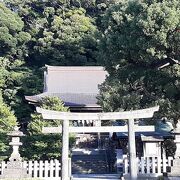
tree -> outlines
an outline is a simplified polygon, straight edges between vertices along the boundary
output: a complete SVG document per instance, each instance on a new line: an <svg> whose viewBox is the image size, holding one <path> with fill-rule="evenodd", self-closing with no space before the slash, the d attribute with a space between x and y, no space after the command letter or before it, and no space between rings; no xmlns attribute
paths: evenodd
<svg viewBox="0 0 180 180"><path fill-rule="evenodd" d="M95 35L97 30L93 20L89 17L86 16L86 11L82 7L78 7L74 6L68 1L61 0L55 1L48 0L46 1L41 1L37 0L33 1L25 0L27 1L19 1L5 0L6 5L13 10L16 10L24 22L25 26L25 30L30 33L32 38L29 44L30 52L26 60L31 66L43 66L44 64L57 65L74 65L97 64L96 54L97 56L97 47L96 49L97 41Z"/></svg>
<svg viewBox="0 0 180 180"><path fill-rule="evenodd" d="M12 61L7 58L3 57L0 57L0 91L1 89L3 99L6 104L9 105L14 112L18 120L20 125L27 124L27 122L30 118L30 114L32 111L31 107L25 102L24 98L24 94L29 95L27 94L35 93L33 94L39 93L42 88L42 81L38 74L36 69L32 70L32 69L26 67L23 61L18 60Z"/></svg>
<svg viewBox="0 0 180 180"><path fill-rule="evenodd" d="M8 139L7 133L11 131L16 124L17 126L16 118L10 108L4 103L2 98L1 91L0 92L0 160L2 157L2 159L8 155L9 155L9 150L8 152L9 148Z"/></svg>
<svg viewBox="0 0 180 180"><path fill-rule="evenodd" d="M30 159L46 159L44 160L55 158L59 158L61 155L60 151L62 146L61 139L61 134L43 134L42 131L42 127L46 127L51 126L49 127L55 126L59 126L61 123L61 121L57 120L48 121L43 119L41 115L36 113L35 112L32 116L31 122L29 123L28 128L29 135L24 139L24 148L22 152L23 157ZM46 109L60 111L66 112L69 111L68 107L65 107L64 104L59 98L55 97L45 97L39 101L38 106ZM70 136L70 144L72 145L74 141L73 135L71 138Z"/></svg>
<svg viewBox="0 0 180 180"><path fill-rule="evenodd" d="M155 105L160 105L160 115L166 116L176 121L179 119L180 111L179 112L180 104L180 68L179 64L180 54L180 29L180 2L176 0L171 1L167 0L162 1L158 0L143 0L139 1L122 1L108 9L103 19L104 29L100 44L100 58L109 73L109 76L101 87L100 103L105 110L115 111L124 110L143 108Z"/></svg>
<svg viewBox="0 0 180 180"><path fill-rule="evenodd" d="M12 108L21 126L26 127L27 122L30 120L30 115L35 107L27 105L24 99L24 95L30 95L42 92L42 71L41 67L45 64L56 65L97 65L97 38L98 30L97 26L101 27L101 17L108 6L116 0L99 0L95 1L85 0L74 0L70 1L58 0L54 1L46 0L41 1L37 0L29 1L31 0L3 0L0 7L0 25L2 28L2 32L0 29L0 71L2 72L1 76L0 89L2 89L4 101Z"/></svg>
<svg viewBox="0 0 180 180"><path fill-rule="evenodd" d="M31 36L28 32L24 31L24 23L14 9L13 11L6 7L4 3L0 1L0 91L1 89L3 99L6 104L11 107L17 117L20 124L28 119L27 114L31 111L29 107L24 103L24 94L29 94L29 89L25 87L30 86L30 80L27 84L28 78L35 81L36 83L40 79L37 75L36 70L29 69L23 60L28 57L28 44L31 38ZM37 90L36 93L39 89L39 86L35 87ZM31 86L31 91L33 88Z"/></svg>
<svg viewBox="0 0 180 180"><path fill-rule="evenodd" d="M23 31L24 24L20 17L15 13L9 9L5 7L6 6L2 3L0 3L0 56L6 56L14 60L15 59L22 58L22 57L27 55L27 49L26 44L30 39L31 37L29 33Z"/></svg>

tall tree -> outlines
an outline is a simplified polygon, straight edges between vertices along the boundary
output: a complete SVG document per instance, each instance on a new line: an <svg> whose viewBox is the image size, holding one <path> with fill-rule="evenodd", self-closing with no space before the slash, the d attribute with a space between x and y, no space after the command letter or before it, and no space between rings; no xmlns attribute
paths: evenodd
<svg viewBox="0 0 180 180"><path fill-rule="evenodd" d="M175 121L179 120L180 97L180 50L180 1L176 0L168 1L170 0L151 0L129 1L124 0L113 6L107 11L103 19L104 29L100 44L100 57L102 62L108 71L109 72L109 76L106 81L101 87L100 104L107 110L113 111L122 110L135 109L147 107L157 104L160 105L160 114L171 118Z"/></svg>
<svg viewBox="0 0 180 180"><path fill-rule="evenodd" d="M39 77L36 75L35 70L32 70L26 66L24 61L28 56L29 50L28 44L31 39L31 35L28 32L24 31L24 23L16 12L16 9L12 10L6 7L4 3L0 1L0 90L2 91L2 95L5 103L9 105L15 112L15 114L20 122L21 122L28 118L27 115L30 109L24 102L24 93L29 94L30 89L34 91L36 87L36 93L39 86L32 85L38 81ZM30 80L31 82L31 89L30 86Z"/></svg>

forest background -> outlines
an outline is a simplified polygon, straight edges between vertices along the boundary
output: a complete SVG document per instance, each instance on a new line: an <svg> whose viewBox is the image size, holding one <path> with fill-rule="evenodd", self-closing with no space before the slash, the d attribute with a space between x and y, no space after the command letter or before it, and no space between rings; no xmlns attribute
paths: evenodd
<svg viewBox="0 0 180 180"><path fill-rule="evenodd" d="M24 147L22 150L23 157L27 159L41 159L56 158L60 156L58 153L60 144L58 140L59 136L45 136L41 134L41 128L44 124L41 117L34 112L34 107L28 104L24 99L24 95L33 95L42 92L43 86L43 72L45 64L52 65L75 66L100 65L105 67L109 74L105 82L100 87L101 91L98 99L104 111L119 111L149 107L155 105L160 105L160 110L159 115L156 119L165 116L175 125L180 116L180 37L180 0L142 0L138 1L118 0L10 0L4 0L0 2L0 128L0 155L4 160L9 154L9 148L7 138L7 133L11 130L14 125L18 124L27 135L24 139ZM60 100L56 98L42 100L39 105L43 107L51 103L51 109L68 111ZM54 143L54 149L50 148Z"/></svg>

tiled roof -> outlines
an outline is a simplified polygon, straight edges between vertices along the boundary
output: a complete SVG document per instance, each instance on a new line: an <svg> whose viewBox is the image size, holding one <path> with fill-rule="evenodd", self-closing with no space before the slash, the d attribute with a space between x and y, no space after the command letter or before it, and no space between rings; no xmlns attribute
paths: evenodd
<svg viewBox="0 0 180 180"><path fill-rule="evenodd" d="M94 94L98 94L99 90L98 89L98 85L103 83L106 77L107 73L102 67L88 66L76 67L52 66L47 66L47 73L45 74L46 78L45 83L45 91L55 93L70 93L74 94L83 93Z"/></svg>
<svg viewBox="0 0 180 180"><path fill-rule="evenodd" d="M30 96L25 96L26 100L33 102L37 102L41 97L48 96L56 96L63 100L66 106L78 106L99 107L99 105L97 105L97 100L96 98L99 93L99 91L98 86L103 83L106 77L107 73L104 69L103 67L97 66L75 66L71 67L67 66L46 66L47 70L44 75L44 93L38 95Z"/></svg>
<svg viewBox="0 0 180 180"><path fill-rule="evenodd" d="M99 107L99 105L97 105L97 97L96 99L97 94L87 94L80 93L76 94L68 93L50 93L46 92L41 94L32 96L25 96L26 100L33 102L37 102L38 101L43 97L49 96L52 97L58 97L66 104L64 105L72 107L74 106L83 107L83 106L94 107Z"/></svg>

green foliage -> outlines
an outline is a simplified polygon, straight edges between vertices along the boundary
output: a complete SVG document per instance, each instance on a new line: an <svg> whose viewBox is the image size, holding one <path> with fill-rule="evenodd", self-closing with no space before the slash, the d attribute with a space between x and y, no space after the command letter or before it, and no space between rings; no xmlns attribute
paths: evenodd
<svg viewBox="0 0 180 180"><path fill-rule="evenodd" d="M46 121L48 120L43 120L42 116L36 113L35 112L32 116L31 122L29 123L28 128L30 134L26 137L24 139L22 154L24 158L31 159L37 159L35 160L42 159L40 160L45 159L59 158L61 155L61 146L62 148L61 139L62 138L61 134L42 134L42 127L46 127L51 126L49 127L58 126L62 123L58 120ZM55 97L44 97L39 102L38 106L47 109L66 112L69 111L67 107L64 107L64 104L59 98ZM74 138L70 136L70 140L71 146L74 142Z"/></svg>
<svg viewBox="0 0 180 180"><path fill-rule="evenodd" d="M84 11L80 9L76 10L67 10L63 12L56 12L50 20L45 19L42 23L41 27L47 27L43 30L41 30L41 36L37 40L33 50L34 50L34 57L37 62L41 64L44 63L56 65L84 65L88 63L95 63L95 57L93 57L93 53L96 49L96 39L93 37L95 33L95 28L92 23L90 18L86 17ZM39 19L40 22L43 19Z"/></svg>
<svg viewBox="0 0 180 180"><path fill-rule="evenodd" d="M31 134L41 134L42 132L42 127L53 126L58 126L62 123L58 120L55 120L51 121L43 120L42 116L40 114L36 113L34 114L32 114L32 118L31 121L28 126L29 127L28 129ZM45 97L41 99L38 104L38 107L41 107L45 109L60 111L65 112L69 111L68 107L65 107L63 102L57 97Z"/></svg>
<svg viewBox="0 0 180 180"><path fill-rule="evenodd" d="M3 26L8 28L10 32L14 33L18 32L22 30L24 24L23 23L17 14L16 14L7 8L1 3L0 4L0 21L1 27Z"/></svg>
<svg viewBox="0 0 180 180"><path fill-rule="evenodd" d="M24 24L20 17L9 9L4 6L3 3L0 3L0 56L7 56L11 58L12 59L16 58L20 58L26 55L27 51L26 44L31 38L30 34L27 34L29 33L23 31Z"/></svg>
<svg viewBox="0 0 180 180"><path fill-rule="evenodd" d="M28 126L30 135L29 140L25 141L25 145L29 151L23 150L24 157L37 159L41 157L45 159L60 156L55 149L62 143L57 140L60 135L45 136L41 134L42 126L55 126L61 123L58 121L43 121L40 115L34 114L30 117L32 109L24 100L24 95L28 95L37 94L42 91L42 69L38 68L45 64L56 65L95 65L100 64L105 66L109 73L109 76L104 84L101 85L101 93L99 97L100 103L105 111L114 111L134 109L149 107L155 105L160 105L160 114L176 121L180 118L180 68L178 64L180 56L180 2L177 0L142 0L138 1L112 0L55 0L57 1L45 0L41 1L37 0L4 0L0 5L0 87L4 103L11 107L17 117L20 124L25 124L32 119ZM63 106L62 102L56 99L47 98L40 102L39 106L49 109L67 111ZM47 150L47 156L43 155L43 149L53 146L51 143L55 144L53 151ZM96 48L99 41L99 50ZM55 140L50 142L50 137ZM33 150L38 149L38 154ZM47 143L43 140L47 138ZM99 57L100 61L96 62Z"/></svg>
<svg viewBox="0 0 180 180"><path fill-rule="evenodd" d="M8 138L7 133L11 131L16 124L17 126L16 118L10 108L11 107L9 107L4 103L2 98L1 91L0 92L0 157L1 155L0 160L2 157L3 156L7 156L9 152L8 151L9 147L8 142Z"/></svg>
<svg viewBox="0 0 180 180"><path fill-rule="evenodd" d="M24 58L32 65L43 66L44 64L59 65L77 65L96 64L96 60L97 48L96 49L97 41L95 35L97 30L94 24L94 20L86 16L86 10L78 6L74 6L68 1L64 1L62 0L53 2L53 4L51 0L44 1L40 1L36 0L32 1L27 0L25 1L16 1L6 0L5 2L7 6L13 9L16 9L23 21L25 25L24 29L32 36L31 40L29 43L29 53L27 58Z"/></svg>
<svg viewBox="0 0 180 180"><path fill-rule="evenodd" d="M61 139L61 135L59 134L50 134L46 135L42 134L38 133L40 134L35 134L28 136L23 139L23 148L21 149L21 153L24 159L39 160L45 160L56 159L60 158L61 152L61 146L62 148Z"/></svg>
<svg viewBox="0 0 180 180"><path fill-rule="evenodd" d="M144 0L139 1L121 1L108 9L103 20L104 29L100 44L100 57L102 62L108 71L109 72L109 76L106 81L101 87L100 103L105 111L114 111L136 109L148 107L156 105L160 105L160 111L159 115L166 116L170 119L171 118L176 122L179 118L180 98L179 94L180 90L180 66L170 60L175 59L179 62L180 54L180 46L179 42L180 35L179 31L180 23L180 16L179 1L175 0L171 1L167 0L162 1L156 0L152 1Z"/></svg>
<svg viewBox="0 0 180 180"><path fill-rule="evenodd" d="M24 30L24 23L18 15L17 13L11 10L5 6L2 1L0 4L0 90L2 91L2 95L5 102L7 104L14 110L17 117L21 124L29 118L28 115L31 111L30 107L25 104L24 99L24 94L29 94L29 91L34 92L39 92L40 86L38 80L41 79L37 76L36 69L32 70L24 63L24 58L28 56L28 49L27 45L31 39L31 35ZM37 85L35 86L31 86L30 81Z"/></svg>
<svg viewBox="0 0 180 180"><path fill-rule="evenodd" d="M120 3L113 6L108 10L104 18L104 29L105 27L104 35L102 39L102 46L104 62L107 68L114 68L118 65L122 66L130 63L131 64L142 66L147 66L154 65L156 62L163 61L165 57L172 57L178 60L179 56L179 40L180 36L179 33L180 19L179 0L168 1L170 0L161 1L157 0L154 1L143 0L139 1L121 1Z"/></svg>
<svg viewBox="0 0 180 180"><path fill-rule="evenodd" d="M2 97L0 94L0 125L1 129L0 127L0 132L7 132L11 130L16 124L16 119L14 115L11 111L9 107L3 102Z"/></svg>
<svg viewBox="0 0 180 180"><path fill-rule="evenodd" d="M24 94L29 95L27 94L33 93L35 94L39 92L42 88L42 81L39 77L36 71L36 69L32 70L28 68L24 65L23 61L18 60L14 61L12 61L6 58L0 57L0 90L2 91L2 95L6 103L11 106L11 107L15 112L15 114L20 122L20 124L27 121L30 116L31 110L29 106L24 100Z"/></svg>

